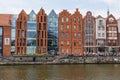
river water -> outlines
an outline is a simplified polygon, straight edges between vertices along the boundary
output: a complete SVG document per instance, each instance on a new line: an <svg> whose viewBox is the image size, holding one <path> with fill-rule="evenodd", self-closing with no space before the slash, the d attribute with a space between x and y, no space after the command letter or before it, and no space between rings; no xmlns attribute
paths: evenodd
<svg viewBox="0 0 120 80"><path fill-rule="evenodd" d="M120 64L89 64L83 65L85 64L81 64L77 65L25 65L9 66L0 66L0 80L120 80Z"/></svg>

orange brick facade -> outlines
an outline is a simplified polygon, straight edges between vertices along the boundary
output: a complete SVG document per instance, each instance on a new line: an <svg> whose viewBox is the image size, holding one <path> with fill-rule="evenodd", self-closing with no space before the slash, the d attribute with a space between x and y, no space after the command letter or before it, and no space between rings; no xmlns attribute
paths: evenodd
<svg viewBox="0 0 120 80"><path fill-rule="evenodd" d="M22 55L26 54L27 50L27 29L28 25L27 22L29 17L28 16L24 10L22 10L18 17L17 21L16 22L16 54L18 55ZM47 16L44 10L41 8L36 17L37 24L36 28L37 26L36 37L36 54L46 53L47 51Z"/></svg>
<svg viewBox="0 0 120 80"><path fill-rule="evenodd" d="M26 46L27 42L26 44L27 40L27 23L28 17L25 11L23 9L20 13L16 22L16 51L15 51L17 55L21 55L26 54L26 50L27 50Z"/></svg>
<svg viewBox="0 0 120 80"><path fill-rule="evenodd" d="M67 10L63 10L63 11L59 13L59 19L58 23L59 27L58 30L59 28L59 54L62 55L73 55L77 56L78 55L82 55L83 53L82 38L82 16L78 10L77 8L75 12L75 13L71 15Z"/></svg>
<svg viewBox="0 0 120 80"><path fill-rule="evenodd" d="M11 25L12 15L10 14L0 14L0 26L2 29L2 33L1 31L2 35L2 38L1 36L2 40L2 51L1 56L10 56L11 54L11 43L10 45L11 39Z"/></svg>
<svg viewBox="0 0 120 80"><path fill-rule="evenodd" d="M58 29L59 35L59 54L62 55L71 55L72 51L71 48L72 50L71 44L72 46L71 41L71 15L67 10L63 10L63 11L59 13L59 19L58 24L59 28L58 26L59 31Z"/></svg>
<svg viewBox="0 0 120 80"><path fill-rule="evenodd" d="M11 43L10 45L11 37L11 27L9 26L3 26L3 56L10 56L11 54ZM6 44L6 37L8 40L9 38L8 43L6 46L5 42Z"/></svg>
<svg viewBox="0 0 120 80"><path fill-rule="evenodd" d="M36 47L37 50L35 51L39 54L48 52L47 51L47 16L44 10L43 11L42 7L38 13L36 19L37 17L37 29L36 42L37 46Z"/></svg>
<svg viewBox="0 0 120 80"><path fill-rule="evenodd" d="M74 14L72 14L71 24L72 22L71 26L72 30L72 36L71 34L72 38L71 36L72 40L72 54L77 56L78 55L82 55L83 53L83 45L82 44L83 40L82 27L82 16L78 10L77 8Z"/></svg>

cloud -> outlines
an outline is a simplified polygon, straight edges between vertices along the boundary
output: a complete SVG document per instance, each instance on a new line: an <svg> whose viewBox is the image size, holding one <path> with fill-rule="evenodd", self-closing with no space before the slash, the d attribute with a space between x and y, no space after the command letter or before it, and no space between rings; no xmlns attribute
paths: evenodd
<svg viewBox="0 0 120 80"><path fill-rule="evenodd" d="M117 4L120 3L120 1L118 0L100 0L103 2L109 5Z"/></svg>

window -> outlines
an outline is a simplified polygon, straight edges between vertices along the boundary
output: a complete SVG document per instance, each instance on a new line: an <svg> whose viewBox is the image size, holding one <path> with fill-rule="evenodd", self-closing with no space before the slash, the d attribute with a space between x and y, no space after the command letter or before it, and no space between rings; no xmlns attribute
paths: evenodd
<svg viewBox="0 0 120 80"><path fill-rule="evenodd" d="M67 43L68 46L70 44L68 40Z"/></svg>
<svg viewBox="0 0 120 80"><path fill-rule="evenodd" d="M115 31L117 30L116 27L112 27L112 30Z"/></svg>
<svg viewBox="0 0 120 80"><path fill-rule="evenodd" d="M62 53L64 53L64 49L62 49Z"/></svg>
<svg viewBox="0 0 120 80"><path fill-rule="evenodd" d="M102 37L104 37L104 33L102 33Z"/></svg>
<svg viewBox="0 0 120 80"><path fill-rule="evenodd" d="M78 33L78 38L80 38L80 33Z"/></svg>
<svg viewBox="0 0 120 80"><path fill-rule="evenodd" d="M46 30L46 23L42 24L44 25L43 28L43 30Z"/></svg>
<svg viewBox="0 0 120 80"><path fill-rule="evenodd" d="M46 22L46 16L44 16L44 22Z"/></svg>
<svg viewBox="0 0 120 80"><path fill-rule="evenodd" d="M41 39L41 46L43 46L43 39Z"/></svg>
<svg viewBox="0 0 120 80"><path fill-rule="evenodd" d="M22 22L20 20L20 30L22 26Z"/></svg>
<svg viewBox="0 0 120 80"><path fill-rule="evenodd" d="M109 33L108 36L111 37L112 37L112 33Z"/></svg>
<svg viewBox="0 0 120 80"><path fill-rule="evenodd" d="M66 49L66 53L68 53L68 49Z"/></svg>
<svg viewBox="0 0 120 80"><path fill-rule="evenodd" d="M66 19L66 22L68 22L68 16Z"/></svg>
<svg viewBox="0 0 120 80"><path fill-rule="evenodd" d="M74 41L74 46L76 46L76 41Z"/></svg>
<svg viewBox="0 0 120 80"><path fill-rule="evenodd" d="M69 29L69 25L67 25L67 31Z"/></svg>
<svg viewBox="0 0 120 80"><path fill-rule="evenodd" d="M74 37L76 37L76 33L74 33Z"/></svg>
<svg viewBox="0 0 120 80"><path fill-rule="evenodd" d="M98 30L100 30L100 26L99 25Z"/></svg>
<svg viewBox="0 0 120 80"><path fill-rule="evenodd" d="M22 30L22 37L24 37L24 30Z"/></svg>
<svg viewBox="0 0 120 80"><path fill-rule="evenodd" d="M26 21L25 23L24 21L24 27L28 26L27 25Z"/></svg>
<svg viewBox="0 0 120 80"><path fill-rule="evenodd" d="M76 22L76 18L74 16L74 22Z"/></svg>
<svg viewBox="0 0 120 80"><path fill-rule="evenodd" d="M98 33L98 37L101 37L101 35L102 34Z"/></svg>
<svg viewBox="0 0 120 80"><path fill-rule="evenodd" d="M80 22L80 18L78 18L78 22Z"/></svg>
<svg viewBox="0 0 120 80"><path fill-rule="evenodd" d="M117 34L116 33L112 33L112 37L117 37Z"/></svg>
<svg viewBox="0 0 120 80"><path fill-rule="evenodd" d="M81 42L79 40L79 45L81 45Z"/></svg>
<svg viewBox="0 0 120 80"><path fill-rule="evenodd" d="M112 27L107 28L109 29L110 32L112 29Z"/></svg>
<svg viewBox="0 0 120 80"><path fill-rule="evenodd" d="M102 30L105 30L104 26L103 25Z"/></svg>
<svg viewBox="0 0 120 80"><path fill-rule="evenodd" d="M61 42L61 46L64 44L62 40Z"/></svg>
<svg viewBox="0 0 120 80"><path fill-rule="evenodd" d="M116 40L113 40L113 43L116 43Z"/></svg>
<svg viewBox="0 0 120 80"><path fill-rule="evenodd" d="M42 15L41 17L41 23L42 21Z"/></svg>
<svg viewBox="0 0 120 80"><path fill-rule="evenodd" d="M62 38L64 38L64 33L62 33Z"/></svg>
<svg viewBox="0 0 120 80"><path fill-rule="evenodd" d="M61 30L65 29L64 28L64 26L61 26Z"/></svg>
<svg viewBox="0 0 120 80"><path fill-rule="evenodd" d="M68 33L66 33L66 38L68 38Z"/></svg>
<svg viewBox="0 0 120 80"><path fill-rule="evenodd" d="M99 20L99 25L102 25L103 23L103 21L101 20Z"/></svg>
<svg viewBox="0 0 120 80"><path fill-rule="evenodd" d="M76 30L76 26L74 24L74 30Z"/></svg>
<svg viewBox="0 0 120 80"><path fill-rule="evenodd" d="M42 39L44 36L44 32L42 30Z"/></svg>
<svg viewBox="0 0 120 80"><path fill-rule="evenodd" d="M78 26L78 29L81 30L81 28L82 27Z"/></svg>
<svg viewBox="0 0 120 80"><path fill-rule="evenodd" d="M64 17L62 17L62 22L64 22Z"/></svg>

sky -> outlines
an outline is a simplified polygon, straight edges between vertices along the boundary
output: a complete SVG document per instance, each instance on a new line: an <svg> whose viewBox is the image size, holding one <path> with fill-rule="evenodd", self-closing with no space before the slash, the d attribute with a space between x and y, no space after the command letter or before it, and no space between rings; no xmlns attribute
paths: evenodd
<svg viewBox="0 0 120 80"><path fill-rule="evenodd" d="M80 14L81 12L84 17L87 11L91 11L93 15L93 16L97 16L100 15L104 17L108 16L107 15L107 11L109 8L110 14L112 14L117 18L119 18L120 16L120 0L0 0L0 14L19 14L22 9L24 9L28 15L32 9L33 9L37 14L41 7L43 8L48 15L53 8L58 15L63 9L67 9L70 13L72 13L76 10L74 9L78 8L80 12Z"/></svg>

